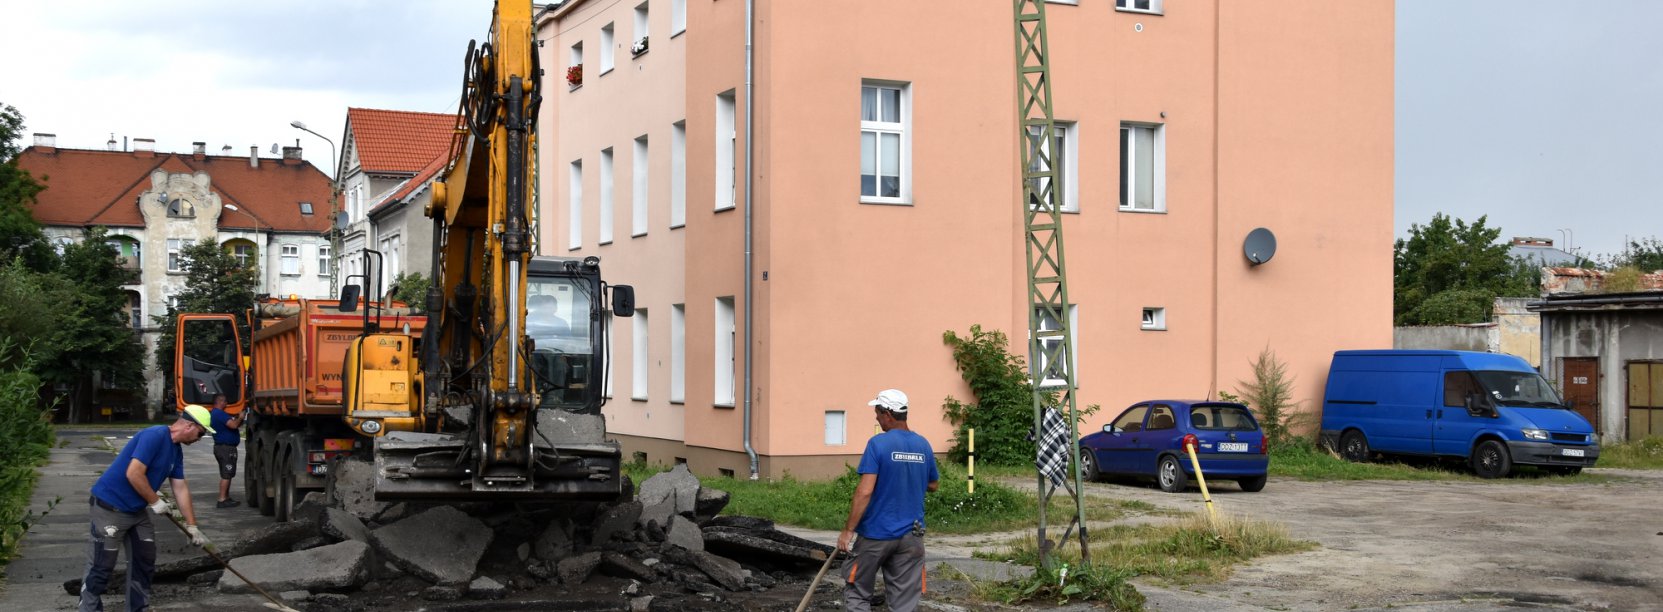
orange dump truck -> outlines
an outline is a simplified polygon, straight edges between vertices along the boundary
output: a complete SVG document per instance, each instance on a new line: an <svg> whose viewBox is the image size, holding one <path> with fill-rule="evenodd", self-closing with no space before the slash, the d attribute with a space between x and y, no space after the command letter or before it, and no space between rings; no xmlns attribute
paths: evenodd
<svg viewBox="0 0 1663 612"><path fill-rule="evenodd" d="M361 450L368 453L369 439L388 429L420 429L420 381L407 362L416 358L415 340L420 338L427 319L395 302L379 313L381 317L367 317L361 307L343 313L338 300L268 299L254 308L250 366L254 418L245 427L246 440L244 474L246 500L263 513L284 520L307 491L324 489L329 459ZM360 390L344 384L343 372L350 344L368 328L382 328L382 342L403 344L392 351L388 368L378 374L372 364L366 364ZM343 401L345 394L361 393L358 411L349 411Z"/></svg>

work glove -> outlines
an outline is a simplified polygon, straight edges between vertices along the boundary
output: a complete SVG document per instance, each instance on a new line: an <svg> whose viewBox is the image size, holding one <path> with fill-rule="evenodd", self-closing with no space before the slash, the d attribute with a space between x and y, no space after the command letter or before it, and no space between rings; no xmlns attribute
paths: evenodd
<svg viewBox="0 0 1663 612"><path fill-rule="evenodd" d="M166 499L158 497L157 501L149 505L148 508L154 513L158 515L168 515L174 511L173 507Z"/></svg>
<svg viewBox="0 0 1663 612"><path fill-rule="evenodd" d="M196 525L186 525L185 529L190 539L192 545L202 548L208 548L211 544L207 537L204 535Z"/></svg>

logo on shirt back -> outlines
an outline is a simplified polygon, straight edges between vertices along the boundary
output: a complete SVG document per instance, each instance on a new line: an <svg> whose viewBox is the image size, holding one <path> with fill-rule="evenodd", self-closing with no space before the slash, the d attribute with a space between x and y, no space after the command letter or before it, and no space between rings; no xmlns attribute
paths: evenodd
<svg viewBox="0 0 1663 612"><path fill-rule="evenodd" d="M909 452L892 452L891 457L892 461L911 463L925 463L925 456L923 453Z"/></svg>

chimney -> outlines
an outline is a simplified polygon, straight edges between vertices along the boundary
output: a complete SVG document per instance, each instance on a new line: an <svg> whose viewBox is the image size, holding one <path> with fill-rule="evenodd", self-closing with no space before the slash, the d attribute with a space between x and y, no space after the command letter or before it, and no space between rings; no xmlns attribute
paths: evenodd
<svg viewBox="0 0 1663 612"><path fill-rule="evenodd" d="M250 150L249 163L251 168L257 169L259 166L258 149L257 145L251 145Z"/></svg>
<svg viewBox="0 0 1663 612"><path fill-rule="evenodd" d="M56 148L55 143L55 134L47 133L34 133L34 146L40 153L49 154L55 153Z"/></svg>
<svg viewBox="0 0 1663 612"><path fill-rule="evenodd" d="M114 138L113 133L111 133L110 138L106 144L106 149L109 151L117 151L117 143Z"/></svg>
<svg viewBox="0 0 1663 612"><path fill-rule="evenodd" d="M193 148L193 158L197 160L202 160L205 156L206 143L201 141L192 142Z"/></svg>
<svg viewBox="0 0 1663 612"><path fill-rule="evenodd" d="M155 143L154 139L146 138L134 138L133 143L134 151L138 157L154 157Z"/></svg>
<svg viewBox="0 0 1663 612"><path fill-rule="evenodd" d="M298 162L302 160L302 147L296 146L286 146L282 148L282 153L283 163L287 164L292 161Z"/></svg>

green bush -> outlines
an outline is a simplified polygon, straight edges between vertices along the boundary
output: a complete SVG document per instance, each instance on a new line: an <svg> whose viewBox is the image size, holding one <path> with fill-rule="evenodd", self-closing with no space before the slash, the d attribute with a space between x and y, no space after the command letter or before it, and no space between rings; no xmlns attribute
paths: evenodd
<svg viewBox="0 0 1663 612"><path fill-rule="evenodd" d="M1035 459L1035 445L1028 437L1033 427L1032 387L1023 358L1009 353L1007 336L999 330L984 331L980 325L973 325L967 338L949 330L943 333L944 343L950 347L957 366L975 398L975 403L965 403L951 396L944 399L944 413L955 426L953 444L947 454L951 461L962 464L968 456L968 429L975 429L977 437L978 462L996 465L1030 465Z"/></svg>
<svg viewBox="0 0 1663 612"><path fill-rule="evenodd" d="M1293 399L1294 378L1286 373L1286 365L1278 360L1274 352L1266 347L1251 364L1254 378L1250 381L1238 381L1240 398L1221 392L1221 399L1228 397L1225 401L1239 401L1249 406L1255 413L1264 431L1267 441L1273 449L1291 443L1294 438L1293 432L1300 429L1306 415L1293 412L1298 403Z"/></svg>
<svg viewBox="0 0 1663 612"><path fill-rule="evenodd" d="M32 371L34 360L29 350L20 346L9 338L0 338L0 363L12 364L0 370L0 565L10 561L20 540L31 524L40 518L27 508L36 477L35 467L47 457L56 435L50 421L50 409L40 409L38 402L41 380Z"/></svg>

